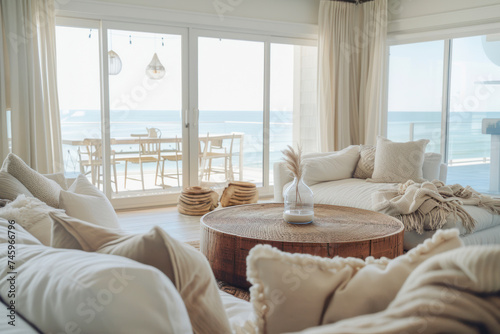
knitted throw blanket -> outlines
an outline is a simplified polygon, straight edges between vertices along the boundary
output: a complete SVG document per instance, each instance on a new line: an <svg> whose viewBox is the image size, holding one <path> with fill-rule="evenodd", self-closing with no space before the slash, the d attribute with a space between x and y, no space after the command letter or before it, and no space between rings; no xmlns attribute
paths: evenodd
<svg viewBox="0 0 500 334"><path fill-rule="evenodd" d="M463 207L463 205L471 205L481 207L495 214L500 214L500 200L479 193L470 187L463 187L459 184L451 185L446 185L442 182L437 180L430 182L418 183L410 180L403 184L399 184L397 189L382 190L375 193L372 197L373 210L396 217L401 220L407 231L415 231L421 234L426 230L434 230L442 228L451 214L454 220L460 219L465 229L470 233L474 229L476 222L471 216Z"/></svg>

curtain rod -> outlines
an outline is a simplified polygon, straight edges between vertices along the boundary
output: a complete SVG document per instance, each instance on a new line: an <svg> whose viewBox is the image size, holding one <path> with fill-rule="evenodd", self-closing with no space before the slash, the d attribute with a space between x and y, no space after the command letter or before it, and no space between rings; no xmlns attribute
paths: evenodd
<svg viewBox="0 0 500 334"><path fill-rule="evenodd" d="M352 3L357 5L358 4L362 4L366 2L375 1L373 0L331 0L329 1L334 1L343 2Z"/></svg>

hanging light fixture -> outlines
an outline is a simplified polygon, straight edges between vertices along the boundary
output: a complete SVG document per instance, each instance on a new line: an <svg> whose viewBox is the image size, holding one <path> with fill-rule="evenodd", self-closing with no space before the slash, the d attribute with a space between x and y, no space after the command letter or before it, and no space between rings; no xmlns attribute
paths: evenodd
<svg viewBox="0 0 500 334"><path fill-rule="evenodd" d="M147 67L145 72L148 77L152 79L158 80L164 77L166 73L164 66L161 63L156 53L155 53L151 61Z"/></svg>
<svg viewBox="0 0 500 334"><path fill-rule="evenodd" d="M122 63L120 58L117 53L112 50L111 49L108 53L108 65L109 75L116 75L120 73L122 68Z"/></svg>

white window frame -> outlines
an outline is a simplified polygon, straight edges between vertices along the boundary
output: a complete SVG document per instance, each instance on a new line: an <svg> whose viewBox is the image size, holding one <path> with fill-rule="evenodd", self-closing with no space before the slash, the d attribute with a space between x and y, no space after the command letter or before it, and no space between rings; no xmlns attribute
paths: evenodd
<svg viewBox="0 0 500 334"><path fill-rule="evenodd" d="M176 203L178 194L146 194L142 196L134 197L112 198L111 180L111 169L109 151L110 144L109 87L109 81L107 75L102 74L108 72L107 51L108 30L113 29L178 34L182 36L182 73L183 148L186 159L183 164L183 186L194 185L198 184L198 105L198 37L211 37L264 42L264 61L263 124L264 128L263 149L263 186L258 188L261 197L272 196L274 187L270 185L269 147L270 107L270 47L271 43L311 46L317 46L317 37L310 33L316 30L309 27L301 26L291 30L285 29L285 25L281 23L266 22L263 26L268 30L264 32L249 27L249 22L262 23L261 20L244 20L240 27L219 26L215 29L207 26L201 28L191 23L186 24L150 22L142 19L127 22L125 12L122 20L112 17L107 14L100 15L94 14L69 15L63 12L56 17L56 25L64 26L99 29L100 49L101 116L103 145L104 175L104 192L116 209L153 206L157 206ZM278 32L276 35L271 32L274 25ZM291 28L294 24L288 24Z"/></svg>
<svg viewBox="0 0 500 334"><path fill-rule="evenodd" d="M444 41L443 70L442 99L441 114L441 150L442 162L446 164L448 160L448 143L449 127L448 122L450 110L449 111L450 92L449 85L451 77L451 68L452 40L458 38L469 37L490 34L496 34L500 33L500 23L487 23L489 24L478 25L424 32L389 34L386 52L386 72L383 83L384 87L382 119L383 123L381 136L387 137L388 107L389 92L388 87L388 83L390 59L390 47L393 46L442 40Z"/></svg>

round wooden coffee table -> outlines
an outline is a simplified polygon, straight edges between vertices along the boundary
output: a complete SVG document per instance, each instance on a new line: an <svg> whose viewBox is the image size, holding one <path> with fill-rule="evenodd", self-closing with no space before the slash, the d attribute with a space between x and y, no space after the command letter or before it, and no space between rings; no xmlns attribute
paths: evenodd
<svg viewBox="0 0 500 334"><path fill-rule="evenodd" d="M293 253L304 253L326 257L336 256L365 258L369 256L395 258L403 253L404 226L399 220L380 213L348 207L325 205L314 205L314 222L307 225L293 225L285 222L282 217L283 211L283 203L264 203L235 206L210 212L201 218L201 250L207 257L216 278L238 287L247 288L251 285L246 279L246 258L250 250L257 244L268 244L281 250Z"/></svg>

